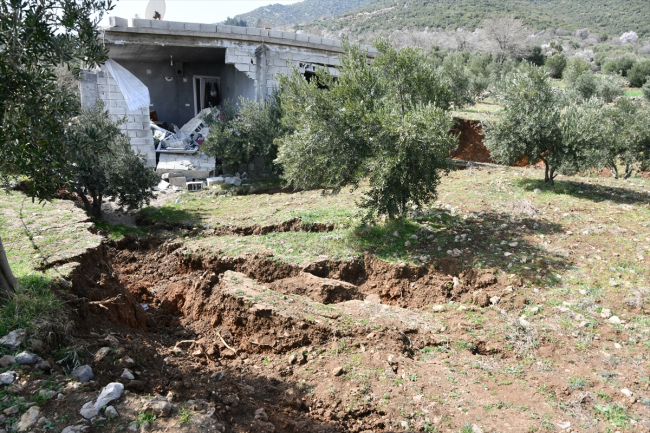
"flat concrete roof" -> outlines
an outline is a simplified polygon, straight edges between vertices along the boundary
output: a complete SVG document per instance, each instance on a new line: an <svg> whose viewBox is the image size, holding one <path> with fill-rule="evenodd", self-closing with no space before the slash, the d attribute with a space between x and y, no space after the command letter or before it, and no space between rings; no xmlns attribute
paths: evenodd
<svg viewBox="0 0 650 433"><path fill-rule="evenodd" d="M166 43L170 45L181 46L203 46L210 45L208 40L203 45L199 39L219 39L246 42L274 44L299 48L305 48L329 52L335 55L342 53L341 41L303 34L275 30L214 24L185 23L181 22L141 19L135 19L129 20L117 17L110 17L110 27L103 27L105 41L116 45L125 44L149 44L162 45ZM375 48L368 46L364 46L371 55L376 53Z"/></svg>

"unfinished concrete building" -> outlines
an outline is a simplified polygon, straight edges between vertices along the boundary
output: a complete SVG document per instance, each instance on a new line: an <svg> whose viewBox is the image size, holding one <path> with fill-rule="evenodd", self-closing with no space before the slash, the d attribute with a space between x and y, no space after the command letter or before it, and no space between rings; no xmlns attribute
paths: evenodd
<svg viewBox="0 0 650 433"><path fill-rule="evenodd" d="M328 67L335 75L339 55L342 51L340 41L307 35L266 29L141 19L125 19L111 16L110 27L103 28L102 41L109 49L109 57L130 72L148 88L150 96L150 106L129 112L123 93L115 79L103 71L86 71L82 85L82 102L87 105L101 98L105 103L110 115L117 119L126 115L129 121L121 127L131 138L132 147L146 156L148 165L155 166L157 162L150 122L181 126L195 117L203 108L219 106L226 99L237 100L240 96L260 102L276 88L276 74L289 72L291 64L308 76L319 66ZM214 166L214 161L206 160L205 164Z"/></svg>

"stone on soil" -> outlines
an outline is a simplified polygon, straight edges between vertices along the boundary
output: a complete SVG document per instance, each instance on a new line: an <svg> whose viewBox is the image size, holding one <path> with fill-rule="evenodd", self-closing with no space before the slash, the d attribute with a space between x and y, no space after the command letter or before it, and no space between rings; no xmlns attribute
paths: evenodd
<svg viewBox="0 0 650 433"><path fill-rule="evenodd" d="M6 371L8 372L1 373L0 376L0 382L4 385L8 385L14 382L16 375L17 374L13 371Z"/></svg>
<svg viewBox="0 0 650 433"><path fill-rule="evenodd" d="M0 367L5 368L10 366L16 363L16 358L10 355L4 355L4 356L0 358Z"/></svg>
<svg viewBox="0 0 650 433"><path fill-rule="evenodd" d="M18 329L9 333L0 339L0 345L8 348L9 349L14 350L18 348L24 341L26 337L26 331L23 329Z"/></svg>
<svg viewBox="0 0 650 433"><path fill-rule="evenodd" d="M98 415L102 407L109 405L121 397L124 390L124 385L115 381L114 383L109 383L102 391L97 399L94 403L92 401L88 402L81 408L80 413L85 419L90 419Z"/></svg>
<svg viewBox="0 0 650 433"><path fill-rule="evenodd" d="M613 316L608 319L609 324L610 323L615 324L621 324L621 319L617 316Z"/></svg>
<svg viewBox="0 0 650 433"><path fill-rule="evenodd" d="M110 418L115 418L119 417L119 414L114 407L115 406L108 406L105 411L105 415Z"/></svg>
<svg viewBox="0 0 650 433"><path fill-rule="evenodd" d="M89 426L79 425L75 425L73 426L69 426L63 429L61 433L81 433L86 432L89 428Z"/></svg>
<svg viewBox="0 0 650 433"><path fill-rule="evenodd" d="M43 371L49 371L51 370L51 366L48 361L44 360L40 360L36 365L36 368Z"/></svg>
<svg viewBox="0 0 650 433"><path fill-rule="evenodd" d="M16 356L16 362L19 364L23 365L27 365L34 364L38 362L40 358L36 355L30 352L26 351L22 352Z"/></svg>
<svg viewBox="0 0 650 433"><path fill-rule="evenodd" d="M143 407L143 411L147 413L152 413L158 417L167 417L171 412L172 406L164 397L160 396L156 396L151 400L146 402Z"/></svg>
<svg viewBox="0 0 650 433"><path fill-rule="evenodd" d="M92 369L89 365L84 365L76 368L71 372L71 377L76 378L82 383L90 381L94 376Z"/></svg>
<svg viewBox="0 0 650 433"><path fill-rule="evenodd" d="M37 406L31 406L22 416L18 424L17 428L19 432L25 432L30 430L36 423L40 417L40 408Z"/></svg>
<svg viewBox="0 0 650 433"><path fill-rule="evenodd" d="M94 357L94 362L99 362L110 352L110 348L108 347L101 347L96 353Z"/></svg>
<svg viewBox="0 0 650 433"><path fill-rule="evenodd" d="M131 371L128 369L124 369L123 374L122 372L121 378L130 380L134 380L135 378Z"/></svg>
<svg viewBox="0 0 650 433"><path fill-rule="evenodd" d="M600 315L602 318L609 319L612 315L612 311L609 309L602 309Z"/></svg>

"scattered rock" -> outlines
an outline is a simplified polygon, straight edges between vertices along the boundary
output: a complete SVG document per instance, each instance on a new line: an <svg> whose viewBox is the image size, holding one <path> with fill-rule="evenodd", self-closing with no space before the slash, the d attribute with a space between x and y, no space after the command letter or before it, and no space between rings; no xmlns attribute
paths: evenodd
<svg viewBox="0 0 650 433"><path fill-rule="evenodd" d="M5 355L0 358L0 367L5 368L10 366L16 363L16 358L10 355Z"/></svg>
<svg viewBox="0 0 650 433"><path fill-rule="evenodd" d="M81 425L75 425L73 426L69 426L63 429L61 433L81 433L86 432L89 428L89 426Z"/></svg>
<svg viewBox="0 0 650 433"><path fill-rule="evenodd" d="M162 396L157 396L152 399L146 402L143 407L143 411L147 413L152 413L158 417L168 417L172 410L172 405Z"/></svg>
<svg viewBox="0 0 650 433"><path fill-rule="evenodd" d="M414 234L409 237L413 240L418 240L418 236Z"/></svg>
<svg viewBox="0 0 650 433"><path fill-rule="evenodd" d="M40 417L40 408L37 406L31 406L22 416L19 423L18 422L17 428L19 432L25 432L30 430L37 422Z"/></svg>
<svg viewBox="0 0 650 433"><path fill-rule="evenodd" d="M332 373L334 376L338 376L342 374L343 372L343 368L341 367L337 367L332 370Z"/></svg>
<svg viewBox="0 0 650 433"><path fill-rule="evenodd" d="M522 317L519 318L519 323L522 327L527 328L531 326L531 323L524 318Z"/></svg>
<svg viewBox="0 0 650 433"><path fill-rule="evenodd" d="M395 231L394 230L393 235L394 237L398 237L400 236L399 232Z"/></svg>
<svg viewBox="0 0 650 433"><path fill-rule="evenodd" d="M174 395L170 390L166 396L166 400L170 403L172 403L174 400Z"/></svg>
<svg viewBox="0 0 650 433"><path fill-rule="evenodd" d="M629 389L623 388L625 389L621 389L620 392L625 395L625 396L629 398L633 396L633 394Z"/></svg>
<svg viewBox="0 0 650 433"><path fill-rule="evenodd" d="M609 309L602 309L600 315L602 318L609 319L612 315L612 311Z"/></svg>
<svg viewBox="0 0 650 433"><path fill-rule="evenodd" d="M567 430L570 428L571 424L571 423L567 421L568 422L561 422L557 424L558 427L563 430Z"/></svg>
<svg viewBox="0 0 650 433"><path fill-rule="evenodd" d="M453 288L455 288L459 286L460 285L460 281L458 277L453 277Z"/></svg>
<svg viewBox="0 0 650 433"><path fill-rule="evenodd" d="M89 382L94 376L92 369L89 365L84 365L76 368L71 372L71 377L76 378L82 383Z"/></svg>
<svg viewBox="0 0 650 433"><path fill-rule="evenodd" d="M622 345L618 343L614 343L614 348L617 349L622 349Z"/></svg>
<svg viewBox="0 0 650 433"><path fill-rule="evenodd" d="M36 365L37 370L38 369L46 372L51 371L51 366L48 361L44 360L40 360Z"/></svg>
<svg viewBox="0 0 650 433"><path fill-rule="evenodd" d="M617 316L613 316L608 319L608 321L609 323L614 324L620 324L622 323L620 318Z"/></svg>
<svg viewBox="0 0 650 433"><path fill-rule="evenodd" d="M442 305L436 305L432 307L432 309L434 312L438 312L444 310L445 307Z"/></svg>
<svg viewBox="0 0 650 433"><path fill-rule="evenodd" d="M491 304L494 305L498 304L500 300L500 297L496 296L494 296L489 299Z"/></svg>
<svg viewBox="0 0 650 433"><path fill-rule="evenodd" d="M4 410L4 414L9 416L15 414L19 412L19 407L18 405L14 405Z"/></svg>
<svg viewBox="0 0 650 433"><path fill-rule="evenodd" d="M119 413L116 410L114 406L108 406L105 410L105 415L109 418L117 418L119 417Z"/></svg>
<svg viewBox="0 0 650 433"><path fill-rule="evenodd" d="M479 426L475 424L473 424L472 427L472 433L484 433L484 430Z"/></svg>
<svg viewBox="0 0 650 433"><path fill-rule="evenodd" d="M411 246L411 242L410 241L406 241L404 244L404 248L405 247L407 248Z"/></svg>
<svg viewBox="0 0 650 433"><path fill-rule="evenodd" d="M80 411L80 413L84 418L89 419L98 415L102 407L107 406L121 397L125 386L117 382L113 382L104 387L101 392L95 403L91 401L85 404Z"/></svg>
<svg viewBox="0 0 650 433"><path fill-rule="evenodd" d="M123 374L122 372L121 378L130 380L134 380L135 378L135 377L132 372L128 369L124 369Z"/></svg>
<svg viewBox="0 0 650 433"><path fill-rule="evenodd" d="M16 356L16 362L19 364L23 365L27 365L36 364L40 359L38 356L30 352L25 351L20 353Z"/></svg>
<svg viewBox="0 0 650 433"><path fill-rule="evenodd" d="M416 403L421 403L423 400L424 395L416 395L414 396L413 397L413 401Z"/></svg>
<svg viewBox="0 0 650 433"><path fill-rule="evenodd" d="M489 305L490 303L490 299L488 293L483 290L477 290L479 291L475 291L472 295L472 302L477 305L481 307L485 307Z"/></svg>
<svg viewBox="0 0 650 433"><path fill-rule="evenodd" d="M26 337L26 331L23 329L18 329L9 333L0 339L0 345L4 346L11 350L17 349L24 341Z"/></svg>
<svg viewBox="0 0 650 433"><path fill-rule="evenodd" d="M6 371L8 372L1 373L0 376L0 382L4 385L8 385L13 383L16 377L16 373L13 371Z"/></svg>
<svg viewBox="0 0 650 433"><path fill-rule="evenodd" d="M111 349L108 347L101 347L96 353L93 360L95 363L99 362L109 353Z"/></svg>
<svg viewBox="0 0 650 433"><path fill-rule="evenodd" d="M534 193L539 194L543 193L542 192L541 190L536 188L535 190L534 188Z"/></svg>
<svg viewBox="0 0 650 433"><path fill-rule="evenodd" d="M90 402L85 403L80 410L79 413L82 417L86 419L90 419L95 417L99 415L101 407L96 407L94 403L92 401L88 401Z"/></svg>
<svg viewBox="0 0 650 433"><path fill-rule="evenodd" d="M259 409L255 410L255 419L258 420L264 421L268 421L268 417L264 409L265 408L257 408Z"/></svg>

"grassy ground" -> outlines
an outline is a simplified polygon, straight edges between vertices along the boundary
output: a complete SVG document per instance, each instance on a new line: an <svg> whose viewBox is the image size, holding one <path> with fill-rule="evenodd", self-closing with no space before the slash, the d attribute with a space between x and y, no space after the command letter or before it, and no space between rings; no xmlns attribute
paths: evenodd
<svg viewBox="0 0 650 433"><path fill-rule="evenodd" d="M22 194L13 192L8 194L0 194L0 236L12 269L22 289L0 307L0 336L15 328L35 329L37 323L52 315L57 315L62 305L49 289L56 280L65 279L74 264L68 262L88 249L99 244L101 238L88 232L88 228L92 225L82 210L74 206L72 202L59 200L43 203L34 202Z"/></svg>
<svg viewBox="0 0 650 433"><path fill-rule="evenodd" d="M501 108L493 99L489 98L482 101L478 101L475 105L466 107L460 110L451 112L453 116L469 120L488 120L493 121L497 119L497 115Z"/></svg>
<svg viewBox="0 0 650 433"><path fill-rule="evenodd" d="M639 97L643 96L643 93L641 89L637 88L630 88L625 91L624 96L629 97Z"/></svg>

